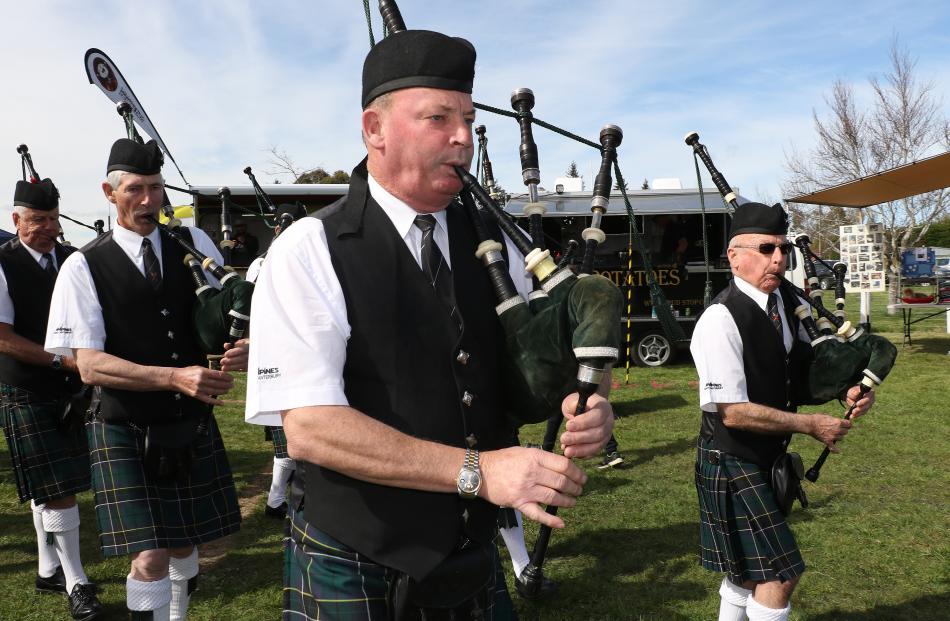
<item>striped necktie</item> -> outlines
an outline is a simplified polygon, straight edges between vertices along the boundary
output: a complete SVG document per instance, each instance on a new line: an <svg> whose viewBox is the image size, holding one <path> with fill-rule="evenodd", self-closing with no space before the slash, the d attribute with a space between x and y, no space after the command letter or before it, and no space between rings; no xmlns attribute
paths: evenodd
<svg viewBox="0 0 950 621"><path fill-rule="evenodd" d="M459 319L457 315L451 271L434 239L434 233L436 222L434 216L429 214L415 216L414 224L422 231L421 254L421 261L423 270L441 302L449 312L450 316L458 323Z"/></svg>
<svg viewBox="0 0 950 621"><path fill-rule="evenodd" d="M159 292L162 286L162 278L161 269L156 255L153 249L151 241L145 237L142 242L144 265L146 278L149 284L155 292Z"/></svg>

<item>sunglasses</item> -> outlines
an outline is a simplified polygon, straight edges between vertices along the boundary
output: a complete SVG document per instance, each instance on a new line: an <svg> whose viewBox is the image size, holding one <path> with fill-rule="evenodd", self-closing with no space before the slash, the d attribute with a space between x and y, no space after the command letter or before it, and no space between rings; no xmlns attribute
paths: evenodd
<svg viewBox="0 0 950 621"><path fill-rule="evenodd" d="M756 245L736 245L734 247L758 250L761 254L768 255L772 255L777 248L780 250L782 255L788 255L795 246L790 242L785 242L781 244L769 243L764 243Z"/></svg>

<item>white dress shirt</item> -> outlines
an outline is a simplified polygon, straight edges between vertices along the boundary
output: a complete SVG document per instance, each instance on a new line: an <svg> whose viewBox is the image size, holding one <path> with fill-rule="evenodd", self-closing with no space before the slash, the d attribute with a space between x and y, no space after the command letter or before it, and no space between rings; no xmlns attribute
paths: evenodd
<svg viewBox="0 0 950 621"><path fill-rule="evenodd" d="M12 299L9 294L8 285L3 268L0 265L0 323L13 324L15 317L14 307ZM29 253L42 269L46 270L47 259L43 258L43 253L38 252L29 247L21 238L20 243L25 250ZM54 248L49 254L52 262L57 271L59 268Z"/></svg>
<svg viewBox="0 0 950 621"><path fill-rule="evenodd" d="M71 356L73 349L87 349L104 350L106 335L102 310L88 264L82 252L73 252L62 265L53 293L45 345L46 352ZM114 241L144 277L145 271L142 236L117 225L112 231ZM220 264L224 261L213 241L199 228L187 227L191 232L193 244L198 251L212 258ZM162 239L157 227L148 236L163 272L162 259ZM206 272L209 284L219 286L217 279Z"/></svg>
<svg viewBox="0 0 950 621"><path fill-rule="evenodd" d="M331 261L323 222L315 218L304 218L282 233L270 247L256 284L253 299L245 417L248 423L281 426L280 412L299 407L326 405L348 405L342 376L350 330L343 293ZM368 184L370 193L386 214L421 268L421 250L422 232L414 223L417 212L385 190L369 175ZM510 273L520 293L526 298L532 287L531 277L525 275L522 255L506 237ZM433 214L437 223L433 237L446 261L450 261L446 215L444 211Z"/></svg>
<svg viewBox="0 0 950 621"><path fill-rule="evenodd" d="M690 349L699 377L699 402L703 411L716 412L718 403L740 403L749 401L743 361L743 344L735 321L725 305L716 303L706 309L699 318L691 338ZM736 275L735 282L740 291L750 297L765 313L769 296ZM778 300L778 310L782 320L785 349L788 353L794 343L789 321L785 314L781 291L775 290ZM811 342L801 326L797 335L800 340Z"/></svg>

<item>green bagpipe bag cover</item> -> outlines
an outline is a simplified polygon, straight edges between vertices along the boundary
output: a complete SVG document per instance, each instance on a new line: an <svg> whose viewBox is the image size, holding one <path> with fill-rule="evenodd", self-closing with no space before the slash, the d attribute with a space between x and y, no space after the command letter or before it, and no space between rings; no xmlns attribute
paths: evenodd
<svg viewBox="0 0 950 621"><path fill-rule="evenodd" d="M834 399L843 399L846 391L860 382L866 369L873 373L879 380L883 380L894 366L897 355L897 348L889 341L882 336L864 333L852 341L840 341L831 339L814 346L814 354L806 372L800 375L800 380L796 401L800 405L824 403Z"/></svg>
<svg viewBox="0 0 950 621"><path fill-rule="evenodd" d="M544 421L560 411L563 398L576 390L578 362L573 350L580 348L611 348L616 352L621 341L620 320L623 300L619 289L607 278L593 275L580 278L571 278L553 289L546 304L532 306L538 310L533 313L523 304L502 314L500 318L506 338L507 362L503 367L505 389L510 399L509 417L516 426ZM598 362L609 363L615 360L615 355L598 358Z"/></svg>
<svg viewBox="0 0 950 621"><path fill-rule="evenodd" d="M223 353L223 344L229 340L229 332L232 318L228 313L233 310L246 316L250 315L251 300L254 288L253 283L235 277L229 279L220 290L210 289L201 294L193 309L193 317L194 333L203 352L214 355Z"/></svg>

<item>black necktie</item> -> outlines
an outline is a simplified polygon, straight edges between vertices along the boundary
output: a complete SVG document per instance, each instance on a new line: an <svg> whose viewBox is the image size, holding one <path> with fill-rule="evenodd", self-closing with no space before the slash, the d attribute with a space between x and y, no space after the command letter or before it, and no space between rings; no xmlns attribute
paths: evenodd
<svg viewBox="0 0 950 621"><path fill-rule="evenodd" d="M436 223L434 216L427 214L416 216L414 223L423 233L421 248L421 262L424 271L440 300L449 312L450 316L457 321L455 300L451 272L439 248L434 239L434 231Z"/></svg>
<svg viewBox="0 0 950 621"><path fill-rule="evenodd" d="M51 276L55 278L57 271L56 267L54 265L52 257L50 253L45 253L41 256L46 260L46 264L44 270Z"/></svg>
<svg viewBox="0 0 950 621"><path fill-rule="evenodd" d="M158 293L162 286L162 278L161 269L157 257L154 252L151 241L145 237L142 242L145 271L146 278L153 290Z"/></svg>
<svg viewBox="0 0 950 621"><path fill-rule="evenodd" d="M767 313L773 324L780 336L784 338L783 324L781 316L778 309L778 299L776 294L773 292L768 294Z"/></svg>

